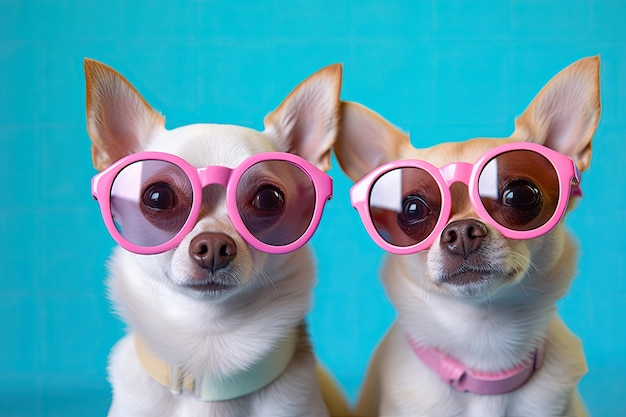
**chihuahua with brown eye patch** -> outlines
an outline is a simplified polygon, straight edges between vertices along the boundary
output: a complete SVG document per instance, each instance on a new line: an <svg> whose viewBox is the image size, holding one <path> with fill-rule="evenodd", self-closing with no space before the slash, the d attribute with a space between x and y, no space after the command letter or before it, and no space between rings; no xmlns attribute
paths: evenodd
<svg viewBox="0 0 626 417"><path fill-rule="evenodd" d="M358 416L502 417L573 416L587 415L576 388L587 368L580 340L569 331L557 312L556 302L565 296L577 271L578 246L563 224L564 217L581 195L581 173L590 166L592 139L600 119L599 57L581 59L561 71L544 87L518 119L511 137L495 139L480 138L421 149L412 146L407 135L373 112L355 103L343 102L340 132L334 149L342 169L355 181L350 197L372 239L389 254L382 271L382 282L398 317L373 355L357 408Z"/></svg>
<svg viewBox="0 0 626 417"><path fill-rule="evenodd" d="M332 64L302 82L266 120L264 132L233 125L195 124L167 130L163 119L120 74L104 64L89 59L84 61L87 84L87 120L94 166L101 172L92 180L92 193L98 202L108 230L118 245L109 260L108 294L118 314L128 327L128 334L113 347L109 363L109 377L114 393L109 416L164 416L276 417L344 415L342 397L326 374L318 369L304 320L310 308L316 270L311 252L305 245L318 225L325 202L332 196L332 181L324 172L330 168L330 152L338 131L342 66Z"/></svg>

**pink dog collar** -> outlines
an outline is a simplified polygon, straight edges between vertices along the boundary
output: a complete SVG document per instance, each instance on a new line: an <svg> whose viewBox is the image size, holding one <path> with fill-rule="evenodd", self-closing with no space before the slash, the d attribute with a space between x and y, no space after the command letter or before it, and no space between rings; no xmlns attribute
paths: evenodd
<svg viewBox="0 0 626 417"><path fill-rule="evenodd" d="M446 383L460 392L469 392L484 395L494 395L507 393L520 387L530 379L534 372L541 367L543 359L543 344L536 349L532 361L523 362L515 367L499 372L482 372L466 368L462 363L438 350L420 345L408 338L411 346L417 357Z"/></svg>

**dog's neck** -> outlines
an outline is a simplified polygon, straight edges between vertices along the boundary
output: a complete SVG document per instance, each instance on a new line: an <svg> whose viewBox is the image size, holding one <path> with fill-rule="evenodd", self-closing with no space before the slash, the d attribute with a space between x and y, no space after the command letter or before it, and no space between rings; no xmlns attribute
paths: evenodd
<svg viewBox="0 0 626 417"><path fill-rule="evenodd" d="M554 313L544 311L545 317L528 317L517 320L513 317L498 316L498 311L484 315L473 311L451 310L446 318L434 317L427 312L424 316L412 315L400 316L398 324L403 331L415 344L430 350L441 352L445 358L449 358L463 368L496 377L503 372L517 368L520 364L533 362L529 359L535 357L548 336L547 331L550 319L554 317ZM450 321L457 321L452 326Z"/></svg>
<svg viewBox="0 0 626 417"><path fill-rule="evenodd" d="M291 362L296 350L298 339L298 329L296 329L261 358L251 366L229 375L196 374L191 370L185 369L156 357L147 347L140 337L135 333L135 347L140 364L152 379L168 389L174 395L178 395L185 391L193 394L202 401L210 402L232 400L260 390L273 382L284 372Z"/></svg>

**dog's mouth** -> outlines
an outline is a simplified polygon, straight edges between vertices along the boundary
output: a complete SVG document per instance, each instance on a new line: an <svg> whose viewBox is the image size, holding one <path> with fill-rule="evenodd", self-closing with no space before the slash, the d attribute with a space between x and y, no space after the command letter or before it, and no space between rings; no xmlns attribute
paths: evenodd
<svg viewBox="0 0 626 417"><path fill-rule="evenodd" d="M466 265L459 266L459 268L452 272L441 274L436 281L441 284L445 284L457 287L479 284L494 280L507 280L515 276L517 272L516 270L508 271L484 268L478 268Z"/></svg>
<svg viewBox="0 0 626 417"><path fill-rule="evenodd" d="M236 289L239 281L228 275L220 274L207 274L203 276L187 277L189 278L179 281L176 285L181 291L193 297L208 297L226 294Z"/></svg>
<svg viewBox="0 0 626 417"><path fill-rule="evenodd" d="M235 288L237 285L232 284L209 280L204 280L206 281L193 282L182 285L186 288L192 291L202 294L206 293L213 294L221 293L229 291Z"/></svg>

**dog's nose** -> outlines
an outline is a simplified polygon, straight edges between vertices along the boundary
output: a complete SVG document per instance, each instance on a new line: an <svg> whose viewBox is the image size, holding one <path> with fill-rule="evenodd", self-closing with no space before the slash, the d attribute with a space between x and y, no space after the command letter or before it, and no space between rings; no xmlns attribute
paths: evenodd
<svg viewBox="0 0 626 417"><path fill-rule="evenodd" d="M440 240L440 245L444 248L451 254L461 256L465 259L479 248L482 242L489 232L485 224L477 220L471 219L466 219L452 222L445 227Z"/></svg>
<svg viewBox="0 0 626 417"><path fill-rule="evenodd" d="M212 273L227 266L232 259L236 256L237 249L234 240L225 234L221 233L210 233L206 232L200 234L193 239L189 247L190 256L195 260L200 267L210 270Z"/></svg>

